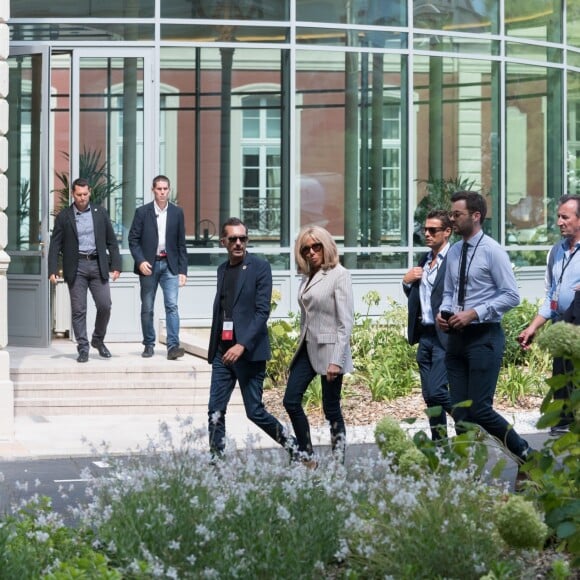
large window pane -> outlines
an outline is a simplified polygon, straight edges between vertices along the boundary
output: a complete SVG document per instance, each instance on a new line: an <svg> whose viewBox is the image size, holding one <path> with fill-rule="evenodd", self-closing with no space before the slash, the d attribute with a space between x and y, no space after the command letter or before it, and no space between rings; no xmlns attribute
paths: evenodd
<svg viewBox="0 0 580 580"><path fill-rule="evenodd" d="M520 244L541 244L550 243L559 237L555 223L555 201L563 193L562 172L562 119L560 102L561 96L561 71L538 67L508 63L506 70L506 233L508 243Z"/></svg>
<svg viewBox="0 0 580 580"><path fill-rule="evenodd" d="M301 225L316 224L322 225L347 246L375 247L385 244L406 245L406 203L405 110L404 77L401 72L404 62L399 55L305 52L297 54L297 136L299 151L296 171L299 178L299 190L297 222ZM356 256L352 254L349 259L358 259L348 267L370 267L375 255L371 254Z"/></svg>
<svg viewBox="0 0 580 580"><path fill-rule="evenodd" d="M485 33L497 33L499 29L498 8L499 4L498 0L463 2L449 2L449 0L413 0L413 10L414 26L417 28L447 30L452 30L464 32Z"/></svg>
<svg viewBox="0 0 580 580"><path fill-rule="evenodd" d="M416 57L414 73L414 107L416 175L417 179L415 223L415 242L421 243L424 220L430 208L440 208L448 201L450 192L459 189L473 189L481 191L487 197L490 221L488 227L494 232L493 224L497 221L494 200L497 196L498 168L498 134L492 115L492 102L497 107L493 65L489 62L475 60L432 57Z"/></svg>
<svg viewBox="0 0 580 580"><path fill-rule="evenodd" d="M10 39L14 41L69 41L78 42L80 37L84 41L102 42L107 41L145 41L154 39L154 24L116 24L100 23L87 25L82 23L49 23L10 24Z"/></svg>
<svg viewBox="0 0 580 580"><path fill-rule="evenodd" d="M163 41L186 42L226 42L253 43L265 42L274 43L287 43L289 39L289 32L287 28L258 26L231 26L188 24L162 24L161 29L161 37Z"/></svg>
<svg viewBox="0 0 580 580"><path fill-rule="evenodd" d="M296 10L297 20L309 22L316 22L389 26L404 26L406 22L406 0L377 0L373 1L363 0L312 0L302 1L298 0Z"/></svg>
<svg viewBox="0 0 580 580"><path fill-rule="evenodd" d="M10 3L11 18L78 18L149 18L154 16L155 0L60 0L56 3L45 0L17 0Z"/></svg>
<svg viewBox="0 0 580 580"><path fill-rule="evenodd" d="M507 35L540 41L545 41L558 43L562 41L562 0L505 0L505 31Z"/></svg>
<svg viewBox="0 0 580 580"><path fill-rule="evenodd" d="M225 49L180 49L164 48L161 52L161 134L160 169L175 177L175 188L180 194L180 202L186 214L188 245L193 248L218 248L219 227L229 216L237 216L246 221L253 244L279 242L288 219L283 217L282 210L289 203L287 198L283 204L282 153L282 52L277 50ZM207 257L194 252L190 257L194 266Z"/></svg>
<svg viewBox="0 0 580 580"><path fill-rule="evenodd" d="M567 20L566 24L567 38L567 44L575 47L580 48L580 3L576 0L567 0Z"/></svg>
<svg viewBox="0 0 580 580"><path fill-rule="evenodd" d="M568 93L567 97L568 105L568 140L567 155L568 159L567 170L567 181L568 193L578 195L580 194L580 73L574 72L568 73Z"/></svg>
<svg viewBox="0 0 580 580"><path fill-rule="evenodd" d="M196 18L211 19L262 20L286 20L289 16L289 10L290 0L235 0L161 0L161 18L175 18L192 19Z"/></svg>

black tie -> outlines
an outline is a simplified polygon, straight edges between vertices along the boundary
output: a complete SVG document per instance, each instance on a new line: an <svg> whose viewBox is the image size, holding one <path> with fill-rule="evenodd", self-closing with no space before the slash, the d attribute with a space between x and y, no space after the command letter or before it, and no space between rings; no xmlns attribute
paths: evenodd
<svg viewBox="0 0 580 580"><path fill-rule="evenodd" d="M458 297L458 304L461 309L463 309L465 300L466 282L467 253L469 244L467 242L463 242L460 264L459 284Z"/></svg>

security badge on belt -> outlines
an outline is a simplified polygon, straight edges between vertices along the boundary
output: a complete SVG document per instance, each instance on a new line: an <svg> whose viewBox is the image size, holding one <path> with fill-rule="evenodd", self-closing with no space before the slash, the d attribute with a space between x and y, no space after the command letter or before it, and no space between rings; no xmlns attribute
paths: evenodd
<svg viewBox="0 0 580 580"><path fill-rule="evenodd" d="M234 328L233 324L233 320L225 319L224 318L221 337L222 341L232 341L234 336L233 328Z"/></svg>

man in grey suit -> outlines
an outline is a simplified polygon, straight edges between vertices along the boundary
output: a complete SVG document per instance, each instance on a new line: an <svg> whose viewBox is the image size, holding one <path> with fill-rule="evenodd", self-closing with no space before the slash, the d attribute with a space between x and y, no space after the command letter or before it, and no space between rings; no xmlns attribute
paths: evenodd
<svg viewBox="0 0 580 580"><path fill-rule="evenodd" d="M295 445L293 438L287 436L281 423L265 409L262 399L266 364L271 355L267 324L270 312L272 289L272 275L269 263L247 252L248 235L246 226L239 218L231 217L223 224L220 243L228 250L228 260L220 265L217 272L217 289L213 306L213 317L208 352L208 361L212 366L208 418L210 450L214 457L222 457L225 447L225 414L236 380L239 384L247 417L292 454L292 449Z"/></svg>
<svg viewBox="0 0 580 580"><path fill-rule="evenodd" d="M422 257L417 266L410 269L403 278L403 289L408 299L408 339L410 344L419 344L417 355L423 397L428 408L438 407L442 410L438 415L428 416L433 440L439 440L447 436L446 412L451 412L451 406L445 362L445 355L448 337L434 322L442 301L446 264L446 255L449 248L449 239L452 231L451 222L448 212L443 210L432 210L427 216L424 229L426 246L432 249Z"/></svg>
<svg viewBox="0 0 580 580"><path fill-rule="evenodd" d="M119 277L121 270L121 259L117 240L109 217L105 209L97 205L90 205L91 190L86 179L78 178L72 184L73 203L57 215L51 237L48 260L49 278L54 285L59 275L58 270L58 257L62 253L64 278L68 285L71 300L72 324L77 343L78 356L76 362L83 363L88 361L89 345L86 326L87 300L87 290L90 290L96 306L96 319L91 344L103 358L110 358L111 354L104 342L111 311L111 299L109 281L109 270L113 281Z"/></svg>
<svg viewBox="0 0 580 580"><path fill-rule="evenodd" d="M166 318L167 346L167 360L174 360L184 355L184 349L180 346L179 335L180 322L178 308L178 289L185 285L187 276L187 250L185 240L184 214L181 208L169 202L170 182L167 177L160 175L154 178L152 188L154 200L137 209L128 236L129 247L135 262L134 271L139 277L141 292L141 321L144 349L141 357L148 358L153 356L156 337L154 326L154 305L157 288L161 287L163 294Z"/></svg>

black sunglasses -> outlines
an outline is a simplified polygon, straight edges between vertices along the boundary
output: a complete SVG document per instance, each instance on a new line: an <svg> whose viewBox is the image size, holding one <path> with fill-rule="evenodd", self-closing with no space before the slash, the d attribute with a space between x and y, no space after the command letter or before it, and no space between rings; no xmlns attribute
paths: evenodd
<svg viewBox="0 0 580 580"><path fill-rule="evenodd" d="M441 227L425 227L424 229L424 233L428 233L432 236L441 231L443 231L447 228Z"/></svg>
<svg viewBox="0 0 580 580"><path fill-rule="evenodd" d="M310 246L303 246L300 250L300 254L301 252L302 256L307 256L310 252L311 249L315 252L320 252L322 248L322 244L318 242L314 243Z"/></svg>
<svg viewBox="0 0 580 580"><path fill-rule="evenodd" d="M238 239L241 243L246 243L248 240L248 236L244 235L240 235L242 236L228 236L227 238L228 242L233 244L234 242L235 244Z"/></svg>

